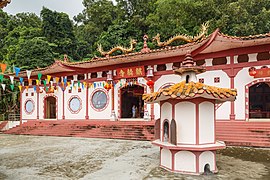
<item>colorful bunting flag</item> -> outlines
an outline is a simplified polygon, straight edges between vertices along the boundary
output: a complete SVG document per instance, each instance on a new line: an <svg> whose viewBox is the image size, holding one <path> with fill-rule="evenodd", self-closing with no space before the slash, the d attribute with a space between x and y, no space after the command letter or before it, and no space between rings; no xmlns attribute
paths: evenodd
<svg viewBox="0 0 270 180"><path fill-rule="evenodd" d="M51 76L49 75L47 75L47 82L49 83L51 79Z"/></svg>
<svg viewBox="0 0 270 180"><path fill-rule="evenodd" d="M37 88L36 86L33 86L34 92L36 92Z"/></svg>
<svg viewBox="0 0 270 180"><path fill-rule="evenodd" d="M40 73L38 73L38 80L41 81L42 74Z"/></svg>
<svg viewBox="0 0 270 180"><path fill-rule="evenodd" d="M81 84L79 80L78 82L78 88L80 88L80 84Z"/></svg>
<svg viewBox="0 0 270 180"><path fill-rule="evenodd" d="M65 79L62 81L64 81L64 85L68 84L67 83L67 78L63 78Z"/></svg>
<svg viewBox="0 0 270 180"><path fill-rule="evenodd" d="M28 79L30 79L31 73L33 71L29 70L26 70L27 75Z"/></svg>
<svg viewBox="0 0 270 180"><path fill-rule="evenodd" d="M23 78L22 77L19 78L20 80L21 85L23 82Z"/></svg>
<svg viewBox="0 0 270 180"><path fill-rule="evenodd" d="M17 67L14 67L14 69L16 76L18 76L21 69Z"/></svg>
<svg viewBox="0 0 270 180"><path fill-rule="evenodd" d="M10 76L11 85L12 84L14 84L14 76Z"/></svg>
<svg viewBox="0 0 270 180"><path fill-rule="evenodd" d="M4 90L5 90L6 84L1 84L1 85L3 89Z"/></svg>
<svg viewBox="0 0 270 180"><path fill-rule="evenodd" d="M2 64L1 62L1 67L2 73L4 73L7 67L7 65L6 64Z"/></svg>
<svg viewBox="0 0 270 180"><path fill-rule="evenodd" d="M10 85L12 92L14 89L14 84L12 84Z"/></svg>
<svg viewBox="0 0 270 180"><path fill-rule="evenodd" d="M29 87L30 86L25 86L27 91L28 91Z"/></svg>
<svg viewBox="0 0 270 180"><path fill-rule="evenodd" d="M28 84L31 85L32 85L32 79L28 79Z"/></svg>
<svg viewBox="0 0 270 180"><path fill-rule="evenodd" d="M46 86L47 83L46 80L43 80L44 85Z"/></svg>
<svg viewBox="0 0 270 180"><path fill-rule="evenodd" d="M36 83L36 85L39 85L39 80L37 78Z"/></svg>
<svg viewBox="0 0 270 180"><path fill-rule="evenodd" d="M21 85L18 86L21 93L22 90L22 86Z"/></svg>
<svg viewBox="0 0 270 180"><path fill-rule="evenodd" d="M3 74L0 74L0 82L3 82L4 76Z"/></svg>
<svg viewBox="0 0 270 180"><path fill-rule="evenodd" d="M55 77L55 81L57 85L59 81L59 77Z"/></svg>

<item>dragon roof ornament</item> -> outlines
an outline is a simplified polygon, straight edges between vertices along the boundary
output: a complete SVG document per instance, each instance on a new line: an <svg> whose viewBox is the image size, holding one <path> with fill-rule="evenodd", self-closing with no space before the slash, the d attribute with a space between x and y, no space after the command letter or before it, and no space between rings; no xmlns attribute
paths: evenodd
<svg viewBox="0 0 270 180"><path fill-rule="evenodd" d="M119 46L119 45L115 47L108 51L104 51L101 44L98 44L98 48L97 49L103 57L104 56L108 56L115 52L119 50L123 52L125 54L132 52L135 48L135 46L137 43L137 41L133 39L131 39L130 42L130 47L128 48L121 46Z"/></svg>
<svg viewBox="0 0 270 180"><path fill-rule="evenodd" d="M4 7L8 5L6 4L8 4L12 1L10 0L0 0L0 8L4 8Z"/></svg>
<svg viewBox="0 0 270 180"><path fill-rule="evenodd" d="M175 41L179 40L184 41L188 43L200 41L202 39L207 35L208 27L209 27L209 23L207 20L207 22L201 25L201 28L199 33L195 36L191 36L183 34L181 35L176 35L172 37L168 40L163 42L160 41L160 34L157 34L153 39L153 41L156 41L158 46L161 47L167 46L174 42Z"/></svg>

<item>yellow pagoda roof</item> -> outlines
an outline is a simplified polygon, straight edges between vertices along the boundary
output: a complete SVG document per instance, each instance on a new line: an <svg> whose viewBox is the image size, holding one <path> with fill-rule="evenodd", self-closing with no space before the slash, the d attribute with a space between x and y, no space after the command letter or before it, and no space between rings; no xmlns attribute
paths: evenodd
<svg viewBox="0 0 270 180"><path fill-rule="evenodd" d="M237 89L220 88L212 86L209 86L199 82L192 82L186 83L186 81L181 81L183 82L178 83L167 88L162 89L157 92L152 93L143 95L143 100L148 103L152 103L161 101L169 99L191 99L201 97L209 99L213 99L217 101L217 103L225 102L226 101L233 101L235 100L237 95Z"/></svg>

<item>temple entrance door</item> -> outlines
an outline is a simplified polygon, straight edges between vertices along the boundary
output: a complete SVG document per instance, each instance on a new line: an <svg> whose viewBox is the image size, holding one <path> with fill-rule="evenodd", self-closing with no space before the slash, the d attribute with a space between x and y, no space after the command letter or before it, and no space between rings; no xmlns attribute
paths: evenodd
<svg viewBox="0 0 270 180"><path fill-rule="evenodd" d="M50 96L46 98L45 101L45 119L56 119L56 98L51 96Z"/></svg>
<svg viewBox="0 0 270 180"><path fill-rule="evenodd" d="M128 86L121 89L121 118L143 118L144 114L144 101L142 100L142 96L144 93L144 87L142 87L138 85L131 85L133 86Z"/></svg>
<svg viewBox="0 0 270 180"><path fill-rule="evenodd" d="M249 118L252 119L270 119L270 83L261 82L256 84L255 84L250 87L249 88Z"/></svg>

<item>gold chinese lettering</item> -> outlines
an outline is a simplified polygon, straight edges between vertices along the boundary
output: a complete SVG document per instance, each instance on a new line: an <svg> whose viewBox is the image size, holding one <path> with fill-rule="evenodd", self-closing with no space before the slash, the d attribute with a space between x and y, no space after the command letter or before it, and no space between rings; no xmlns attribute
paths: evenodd
<svg viewBox="0 0 270 180"><path fill-rule="evenodd" d="M125 76L125 72L122 70L120 70L119 74L122 78L123 77Z"/></svg>
<svg viewBox="0 0 270 180"><path fill-rule="evenodd" d="M133 70L132 69L128 69L127 72L128 77L129 76L133 76Z"/></svg>
<svg viewBox="0 0 270 180"><path fill-rule="evenodd" d="M138 76L142 75L142 68L136 68L136 75Z"/></svg>

